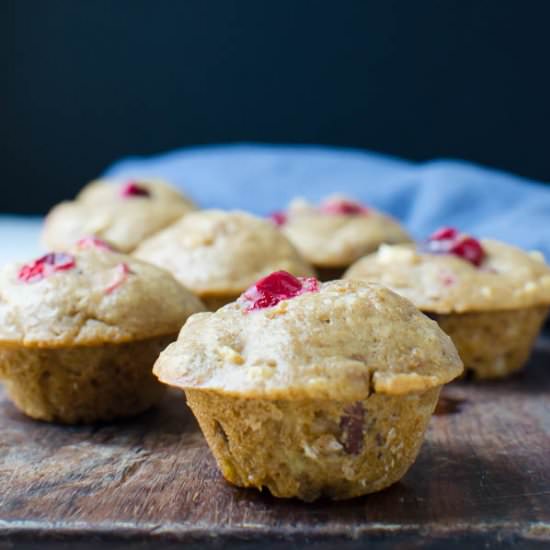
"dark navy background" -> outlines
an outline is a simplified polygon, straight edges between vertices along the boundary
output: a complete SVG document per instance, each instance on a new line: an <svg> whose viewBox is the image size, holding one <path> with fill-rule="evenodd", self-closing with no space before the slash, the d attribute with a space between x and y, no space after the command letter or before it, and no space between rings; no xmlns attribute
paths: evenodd
<svg viewBox="0 0 550 550"><path fill-rule="evenodd" d="M550 121L550 3L543 0L418 0L383 1L227 0L4 0L0 5L1 60L7 80L1 88L1 131L2 193L0 212L45 212L49 205L70 195L117 158L131 154L150 154L187 145L242 141L330 144L366 148L414 159L460 157L542 180L550 180L548 125Z"/></svg>

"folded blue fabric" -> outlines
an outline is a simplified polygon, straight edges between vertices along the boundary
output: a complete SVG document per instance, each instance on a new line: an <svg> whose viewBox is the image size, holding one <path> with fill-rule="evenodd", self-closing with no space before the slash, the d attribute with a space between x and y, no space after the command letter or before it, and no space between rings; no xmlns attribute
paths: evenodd
<svg viewBox="0 0 550 550"><path fill-rule="evenodd" d="M402 221L416 238L422 239L439 226L452 225L475 236L496 238L529 249L539 249L550 260L550 187L523 178L460 161L440 160L417 164L369 152L312 146L271 146L243 144L186 149L150 158L130 158L120 161L106 171L106 176L129 178L151 176L162 177L178 185L204 208L243 209L262 215L283 208L294 196L302 196L315 201L330 193L344 193L391 214Z"/></svg>

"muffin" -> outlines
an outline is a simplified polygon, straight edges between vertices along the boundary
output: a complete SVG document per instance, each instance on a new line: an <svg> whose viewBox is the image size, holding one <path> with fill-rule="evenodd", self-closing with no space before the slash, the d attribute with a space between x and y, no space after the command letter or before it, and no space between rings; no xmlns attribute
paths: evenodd
<svg viewBox="0 0 550 550"><path fill-rule="evenodd" d="M268 488L273 495L311 501L324 495L339 500L381 490L399 480L414 462L442 386L462 373L462 364L449 337L405 299L379 285L355 281L337 281L321 284L314 278L296 278L285 272L276 272L257 282L236 301L213 313L200 313L189 318L178 339L161 354L153 370L162 382L183 389L225 479L240 487Z"/></svg>
<svg viewBox="0 0 550 550"><path fill-rule="evenodd" d="M173 223L187 213L196 208L191 201L165 182L158 180L143 180L122 182L99 180L88 184L73 201L66 201L54 207L47 216L43 233L43 241L47 248L57 250L66 250L82 237L95 236L101 238L122 252L130 252L142 241Z"/></svg>
<svg viewBox="0 0 550 550"><path fill-rule="evenodd" d="M344 277L379 282L409 299L421 310L436 320L444 331L452 337L467 370L476 378L500 378L518 370L525 364L550 306L550 270L539 253L527 253L515 247L493 240L477 240L452 228L442 228L434 233L427 242L420 245L383 246L377 253L362 258L349 269Z"/></svg>
<svg viewBox="0 0 550 550"><path fill-rule="evenodd" d="M206 210L187 215L182 220L141 244L135 252L136 257L167 269L183 284L197 294L210 310L214 310L234 300L256 280L276 270L285 270L297 276L312 276L314 272L292 245L271 223L243 212L228 212L217 210Z"/></svg>
<svg viewBox="0 0 550 550"><path fill-rule="evenodd" d="M314 266L321 280L331 280L340 278L348 267L360 257L374 251L383 243L398 243L407 242L411 240L403 228L392 218L373 209L341 196L327 197L318 207L300 199L294 200L286 211L272 214L271 219L289 239L308 262Z"/></svg>
<svg viewBox="0 0 550 550"><path fill-rule="evenodd" d="M204 309L197 298L176 281L169 273L128 256L112 252L100 241L87 239L70 253L53 252L25 265L11 264L0 272L0 374L10 398L19 409L33 418L70 424L114 419L142 412L158 401L164 389L152 374L152 367L159 354L176 336L189 315Z"/></svg>

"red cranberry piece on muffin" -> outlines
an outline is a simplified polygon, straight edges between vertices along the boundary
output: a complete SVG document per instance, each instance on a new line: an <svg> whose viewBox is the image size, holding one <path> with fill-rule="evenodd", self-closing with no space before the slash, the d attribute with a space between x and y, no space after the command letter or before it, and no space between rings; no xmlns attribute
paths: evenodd
<svg viewBox="0 0 550 550"><path fill-rule="evenodd" d="M107 251L114 251L114 248L110 244L103 240L93 236L89 236L81 239L77 241L76 246L81 249L92 248L96 248L101 249Z"/></svg>
<svg viewBox="0 0 550 550"><path fill-rule="evenodd" d="M315 292L319 290L319 282L313 277L304 278L302 277L295 277L289 273L284 271L279 271L271 274L258 281L247 290L243 294L240 299L246 306L248 311L270 307L277 305L280 301L296 297L306 292Z"/></svg>
<svg viewBox="0 0 550 550"><path fill-rule="evenodd" d="M18 279L28 283L36 282L57 272L70 270L76 267L76 262L74 256L64 253L51 252L21 267L18 274Z"/></svg>
<svg viewBox="0 0 550 550"><path fill-rule="evenodd" d="M450 227L445 227L436 231L429 237L426 248L428 252L439 254L453 254L460 257L476 266L480 266L485 257L485 252L480 242L476 239L470 236L460 233L457 229Z"/></svg>
<svg viewBox="0 0 550 550"><path fill-rule="evenodd" d="M121 188L120 192L121 196L126 198L135 197L151 197L151 191L146 187L138 182L132 181L127 183Z"/></svg>
<svg viewBox="0 0 550 550"><path fill-rule="evenodd" d="M320 211L327 214L348 215L366 215L370 213L370 208L367 207L356 201L337 197L335 198L330 198L321 203L320 207Z"/></svg>
<svg viewBox="0 0 550 550"><path fill-rule="evenodd" d="M269 215L269 219L277 226L281 226L285 224L287 220L287 214L283 211L278 211L274 212Z"/></svg>

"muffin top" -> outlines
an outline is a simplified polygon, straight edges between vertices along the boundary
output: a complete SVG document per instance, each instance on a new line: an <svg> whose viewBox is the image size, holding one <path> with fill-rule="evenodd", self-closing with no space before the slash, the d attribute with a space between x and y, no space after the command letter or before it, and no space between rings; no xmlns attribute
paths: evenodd
<svg viewBox="0 0 550 550"><path fill-rule="evenodd" d="M365 254L376 250L381 243L392 243L409 242L410 238L403 228L393 219L371 208L341 196L327 197L318 207L301 199L294 200L286 211L272 214L271 219L298 249L305 259L315 266L326 268L346 267Z"/></svg>
<svg viewBox="0 0 550 550"><path fill-rule="evenodd" d="M174 279L169 273L128 256L110 251L101 241L86 239L69 253L50 253L26 264L10 264L0 272L0 341L33 347L66 347L74 345L96 345L106 343L120 343L177 333L189 315L204 309L198 299Z"/></svg>
<svg viewBox="0 0 550 550"><path fill-rule="evenodd" d="M143 240L178 220L182 216L195 208L192 202L173 187L160 180L139 180L126 182L99 180L88 184L73 201L62 202L51 210L46 219L43 235L43 239L48 248L57 249L67 249L81 238L88 236L96 236L108 242L120 251L127 252L131 251Z"/></svg>
<svg viewBox="0 0 550 550"><path fill-rule="evenodd" d="M135 252L136 257L160 266L169 271L186 286L202 297L238 295L259 278L277 270L286 270L298 276L313 276L313 270L301 257L289 241L268 221L237 211L204 210L189 214L180 221L141 244Z"/></svg>
<svg viewBox="0 0 550 550"><path fill-rule="evenodd" d="M444 228L435 232L426 243L418 245L406 245L382 246L378 251L357 261L346 273L345 278L375 281L388 287L409 299L421 310L440 314L503 310L550 304L550 269L539 252L527 253L515 247L493 240L478 241L451 228Z"/></svg>
<svg viewBox="0 0 550 550"><path fill-rule="evenodd" d="M450 339L434 322L420 312L407 300L380 285L358 281L337 281L321 284L314 278L298 279L285 272L276 272L259 281L234 302L213 313L202 313L192 316L181 330L179 338L162 353L154 367L154 372L162 382L179 387L207 390L247 398L284 399L332 399L346 401L363 399L373 392L397 395L420 391L446 383L462 373L462 364Z"/></svg>

